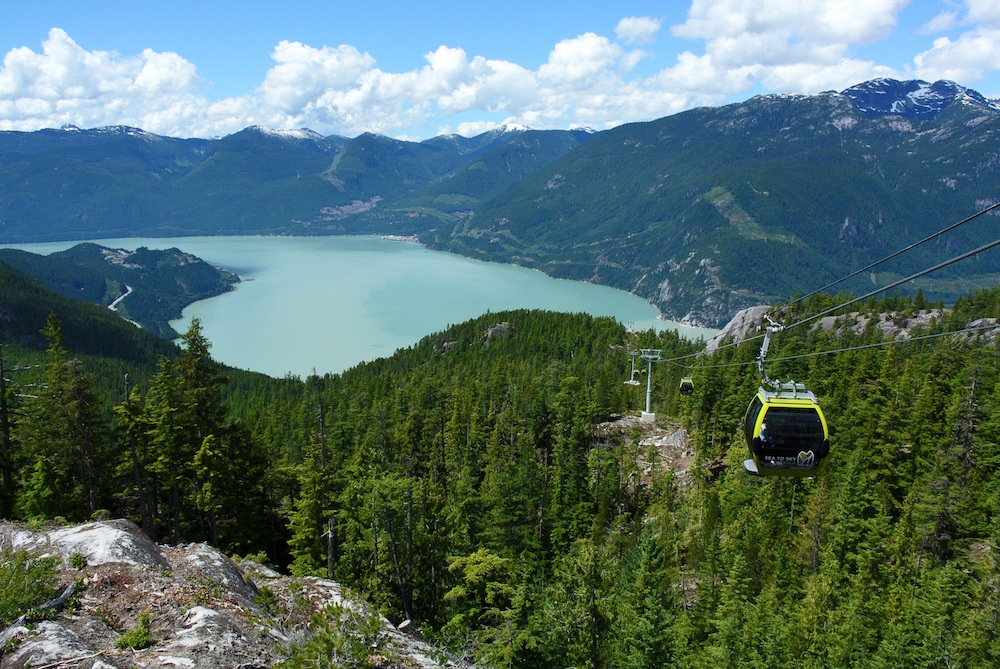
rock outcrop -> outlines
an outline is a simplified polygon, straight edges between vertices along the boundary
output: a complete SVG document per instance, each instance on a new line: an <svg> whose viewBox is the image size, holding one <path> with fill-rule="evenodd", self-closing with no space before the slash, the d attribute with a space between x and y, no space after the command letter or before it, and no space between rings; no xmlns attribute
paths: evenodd
<svg viewBox="0 0 1000 669"><path fill-rule="evenodd" d="M83 669L107 669L133 667L169 667L205 669L269 667L287 657L294 645L308 639L315 615L324 612L344 635L364 635L368 666L426 668L451 665L445 655L410 633L404 633L330 579L289 577L249 560L234 561L206 543L171 546L153 544L135 524L123 519L43 530L36 530L0 521L0 554L21 551L58 558L56 573L62 590L68 585L76 594L62 610L33 621L26 615L0 633L0 667L7 669L34 667L77 667ZM141 624L143 618L148 620L151 644L144 648L116 647L123 634Z"/></svg>

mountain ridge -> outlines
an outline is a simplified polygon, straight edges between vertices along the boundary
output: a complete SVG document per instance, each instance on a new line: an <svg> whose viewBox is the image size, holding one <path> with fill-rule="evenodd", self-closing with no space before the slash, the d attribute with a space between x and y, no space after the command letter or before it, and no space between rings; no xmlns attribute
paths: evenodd
<svg viewBox="0 0 1000 669"><path fill-rule="evenodd" d="M767 95L719 108L700 108L653 121L614 128L514 185L500 197L483 204L469 218L429 242L431 246L490 260L510 260L564 278L602 282L644 296L672 320L719 327L741 308L781 300L825 284L996 202L997 144L1000 139L1000 111L956 90L955 96L930 118L909 119L897 114L870 115L845 94ZM957 250L974 248L989 235L981 223L881 270L898 278ZM984 286L997 280L997 262L986 258L969 275L979 274ZM954 298L942 283L924 285L938 297ZM901 84L891 89L895 98L904 99L912 87ZM853 282L845 290L868 291L872 284Z"/></svg>
<svg viewBox="0 0 1000 669"><path fill-rule="evenodd" d="M252 234L396 234L416 237L426 246L491 261L519 263L559 277L605 284L641 295L672 320L715 328L751 304L786 299L846 273L996 201L1000 104L956 83L876 79L834 93L763 95L720 107L705 107L596 133L586 129L562 131L503 127L469 138L453 135L412 142L366 133L354 138L324 137L307 129L281 132L254 126L216 140L164 138L123 126L0 134L0 243L109 237ZM998 264L990 260L924 287L945 299L996 279ZM946 243L914 254L909 262L884 271L897 276L983 239L983 231L963 232ZM959 291L954 287L962 277L974 282Z"/></svg>

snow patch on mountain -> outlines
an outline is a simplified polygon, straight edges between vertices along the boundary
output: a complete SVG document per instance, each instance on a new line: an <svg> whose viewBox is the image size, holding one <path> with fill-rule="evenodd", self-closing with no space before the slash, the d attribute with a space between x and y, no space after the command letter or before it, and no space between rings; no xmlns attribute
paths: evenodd
<svg viewBox="0 0 1000 669"><path fill-rule="evenodd" d="M841 94L849 98L860 111L870 116L887 115L897 115L912 119L933 118L951 104L956 102L1000 113L1000 104L986 98L977 92L959 85L952 81L942 80L931 83L920 80L901 81L885 78L879 78L845 89Z"/></svg>
<svg viewBox="0 0 1000 669"><path fill-rule="evenodd" d="M248 128L256 131L262 134L289 140L321 140L325 138L318 133L307 128L295 129L273 129L258 125L253 125Z"/></svg>

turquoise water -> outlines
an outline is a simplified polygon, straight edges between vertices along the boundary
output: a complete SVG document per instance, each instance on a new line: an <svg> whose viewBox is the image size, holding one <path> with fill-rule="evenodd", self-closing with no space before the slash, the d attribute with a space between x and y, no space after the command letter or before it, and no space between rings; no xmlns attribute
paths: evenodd
<svg viewBox="0 0 1000 669"><path fill-rule="evenodd" d="M388 356L419 341L422 337L489 312L521 308L535 308L610 316L637 329L676 329L689 338L710 337L716 332L657 320L657 310L637 296L608 287L547 277L539 272L510 265L481 262L447 253L430 251L415 243L368 237L239 237L136 238L92 240L104 246L132 249L142 246L155 249L176 247L239 274L244 280L235 291L193 304L171 325L182 333L194 318L200 318L216 361L276 376L339 373L361 362ZM7 245L43 254L71 247L77 242Z"/></svg>

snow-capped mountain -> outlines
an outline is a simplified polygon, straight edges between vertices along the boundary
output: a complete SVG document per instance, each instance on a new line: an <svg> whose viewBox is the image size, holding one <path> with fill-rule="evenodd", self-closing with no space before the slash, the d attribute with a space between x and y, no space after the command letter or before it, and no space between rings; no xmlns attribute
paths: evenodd
<svg viewBox="0 0 1000 669"><path fill-rule="evenodd" d="M949 105L959 100L1000 113L1000 104L986 98L977 92L959 85L952 81L942 80L931 83L919 80L900 81L886 78L881 78L862 83L844 90L842 94L851 99L859 110L871 116L892 114L914 119L932 118Z"/></svg>

